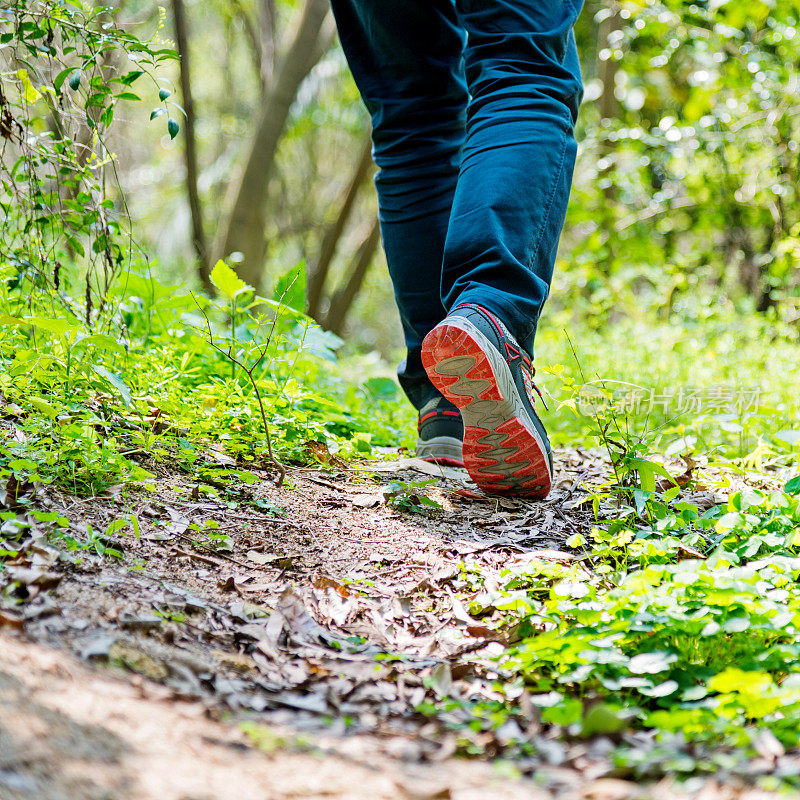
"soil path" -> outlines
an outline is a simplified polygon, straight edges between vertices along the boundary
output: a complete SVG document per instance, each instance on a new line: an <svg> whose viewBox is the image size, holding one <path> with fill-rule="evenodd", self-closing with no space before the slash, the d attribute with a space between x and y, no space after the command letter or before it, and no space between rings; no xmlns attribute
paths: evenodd
<svg viewBox="0 0 800 800"><path fill-rule="evenodd" d="M281 490L266 481L192 484L165 474L154 491L132 496L120 490L101 498L79 499L48 490L38 492L36 506L65 516L64 543L135 515L138 525L94 540L94 552L53 550L34 519L22 554L4 574L8 590L22 601L19 611L0 614L0 799L7 800L228 800L235 798L593 798L597 800L681 797L667 782L647 787L614 778L604 742L568 748L540 732L537 758L513 764L497 759L502 743L494 734L476 738L476 759L456 759L457 736L444 721L416 713L420 703L446 693L454 681L469 681L468 653L501 647L489 625L471 616L464 603L464 570L479 569L490 585L511 562L533 558L569 560L565 539L592 526L582 485L597 485L608 470L599 454L562 450L556 487L546 504L486 498L477 495L461 470L439 470L414 459L369 464L357 469L299 470ZM686 796L758 798L762 794L712 783L700 783Z"/></svg>

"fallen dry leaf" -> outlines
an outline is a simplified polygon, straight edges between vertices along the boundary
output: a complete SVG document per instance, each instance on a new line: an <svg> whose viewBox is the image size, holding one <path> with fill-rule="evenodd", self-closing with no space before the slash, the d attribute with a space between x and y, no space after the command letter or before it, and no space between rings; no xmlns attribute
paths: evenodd
<svg viewBox="0 0 800 800"><path fill-rule="evenodd" d="M62 575L39 568L35 567L7 566L5 571L11 582L17 583L27 586L36 586L43 589L51 588L57 585L62 579Z"/></svg>
<svg viewBox="0 0 800 800"><path fill-rule="evenodd" d="M467 633L471 636L488 640L507 644L507 638L497 631L486 626L478 625L468 625L466 628Z"/></svg>
<svg viewBox="0 0 800 800"><path fill-rule="evenodd" d="M0 626L7 626L16 628L21 630L24 626L24 616L22 612L16 609L4 608L0 607Z"/></svg>
<svg viewBox="0 0 800 800"><path fill-rule="evenodd" d="M0 506L9 509L18 508L20 499L34 491L34 485L26 481L21 482L12 474L4 484L0 485Z"/></svg>
<svg viewBox="0 0 800 800"><path fill-rule="evenodd" d="M450 787L442 784L423 780L404 779L403 781L397 781L395 784L401 796L407 800L449 800L453 797Z"/></svg>
<svg viewBox="0 0 800 800"><path fill-rule="evenodd" d="M678 561L693 559L705 560L706 556L695 549L683 543L678 543L677 547L678 553Z"/></svg>
<svg viewBox="0 0 800 800"><path fill-rule="evenodd" d="M343 597L348 597L350 594L346 587L334 579L322 572L318 572L312 580L312 584L315 588L322 589L333 589Z"/></svg>
<svg viewBox="0 0 800 800"><path fill-rule="evenodd" d="M757 753L763 758L774 761L785 754L785 749L781 743L773 733L767 728L761 728L753 740L753 746Z"/></svg>
<svg viewBox="0 0 800 800"><path fill-rule="evenodd" d="M370 494L357 494L351 498L352 504L357 507L366 508L374 507L381 504L381 496Z"/></svg>
<svg viewBox="0 0 800 800"><path fill-rule="evenodd" d="M254 550L249 550L246 555L247 559L258 565L265 565L271 563L278 562L285 557L269 552L261 552Z"/></svg>

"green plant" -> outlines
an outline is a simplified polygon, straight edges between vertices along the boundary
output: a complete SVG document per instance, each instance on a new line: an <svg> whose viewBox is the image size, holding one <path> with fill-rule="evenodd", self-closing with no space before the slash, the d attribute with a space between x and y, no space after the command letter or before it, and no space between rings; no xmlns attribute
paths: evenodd
<svg viewBox="0 0 800 800"><path fill-rule="evenodd" d="M97 555L118 558L123 558L123 553L108 539L106 535L94 530L93 526L87 523L85 534L73 534L70 529L57 527L52 530L50 537L51 541L71 552L91 552Z"/></svg>
<svg viewBox="0 0 800 800"><path fill-rule="evenodd" d="M227 301L230 315L230 326L225 347L218 345L208 317L198 302L205 321L205 334L210 345L230 361L232 371L231 379L235 381L237 368L246 376L255 396L264 431L269 462L278 472L277 486L281 485L286 475L286 469L274 456L265 406L258 380L254 376L257 370L263 374L265 368L264 361L268 355L280 313L283 309L280 304L275 305L264 298L257 297L244 307L240 307L240 299L247 295L255 295L254 290L243 282L224 262L219 261L211 272L211 280ZM246 345L237 341L237 317L248 313L249 321L256 326L251 339ZM268 321L262 316L252 316L248 310L263 304L273 305L272 318ZM262 328L266 328L268 332L262 341L260 337ZM291 368L283 384L291 377Z"/></svg>
<svg viewBox="0 0 800 800"><path fill-rule="evenodd" d="M160 95L156 73L160 66L176 58L175 52L158 39L157 31L146 41L115 24L113 9L75 0L56 2L21 0L0 13L0 43L17 68L5 78L0 98L4 146L0 159L0 203L4 211L2 224L4 268L12 270L11 287L50 288L48 312L30 323L70 340L66 328L83 319L87 325L106 308L108 290L122 266L130 243L108 191L108 180L116 178L107 139L118 105L143 100L132 90L133 84L149 82L151 91ZM83 306L65 293L72 281L82 284Z"/></svg>
<svg viewBox="0 0 800 800"><path fill-rule="evenodd" d="M219 530L219 523L214 520L205 520L201 526L194 523L189 526L189 530L196 534L201 533L205 534L205 538L198 537L193 540L193 544L198 547L206 547L214 550L225 551L229 552L233 550L233 543L230 536L223 531Z"/></svg>
<svg viewBox="0 0 800 800"><path fill-rule="evenodd" d="M716 769L720 762L696 754L718 752L718 748L739 748L745 755L755 752L766 728L787 748L800 746L800 592L797 581L800 576L798 524L800 520L800 479L794 478L779 492L740 491L731 495L726 508L715 507L702 515L689 503L631 528L614 532L595 528L589 541L576 539L571 543L587 550L586 556L570 564L528 560L504 571L502 588L482 591L472 601L473 614L491 608L506 629L514 631L514 643L495 659L477 663L487 670L487 692L507 698L502 702L444 700L427 712L445 713L477 730L497 728L521 713L515 702L523 689L544 723L562 730L565 737L581 737L641 730L653 733L652 745L644 754L640 745L622 745L615 757L620 766L661 775L683 761L682 773ZM529 745L524 737L511 744L524 752ZM657 754L671 753L660 767Z"/></svg>
<svg viewBox="0 0 800 800"><path fill-rule="evenodd" d="M387 504L398 510L410 513L440 513L443 509L442 504L426 495L422 490L435 483L436 479L427 479L429 480L411 481L394 480L385 488L383 493Z"/></svg>

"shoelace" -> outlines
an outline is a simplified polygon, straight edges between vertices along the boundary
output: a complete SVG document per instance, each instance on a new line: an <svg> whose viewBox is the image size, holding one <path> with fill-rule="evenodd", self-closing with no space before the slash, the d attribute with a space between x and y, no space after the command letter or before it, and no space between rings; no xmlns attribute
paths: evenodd
<svg viewBox="0 0 800 800"><path fill-rule="evenodd" d="M541 391L534 381L535 369L530 363L526 363L524 356L522 362L522 368L527 370L531 384L539 396L546 410L549 411L549 409ZM491 312L480 306L476 306L487 317L492 321L500 334L502 340L507 336L511 337L507 329L499 323ZM464 303L452 309L454 311L463 307L468 307L472 304Z"/></svg>
<svg viewBox="0 0 800 800"><path fill-rule="evenodd" d="M541 391L533 379L535 375L535 367L526 365L523 361L523 369L527 370L530 380L532 386L539 396L545 408L545 410L549 411L547 404Z"/></svg>

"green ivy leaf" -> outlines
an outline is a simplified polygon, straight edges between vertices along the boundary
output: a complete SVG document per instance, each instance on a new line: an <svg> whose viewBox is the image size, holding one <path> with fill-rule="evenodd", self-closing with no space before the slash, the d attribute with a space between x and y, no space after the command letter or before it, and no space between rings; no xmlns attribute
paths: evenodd
<svg viewBox="0 0 800 800"><path fill-rule="evenodd" d="M64 336L77 330L80 327L63 319L56 318L36 317L28 317L23 321L39 329L47 331L54 334Z"/></svg>
<svg viewBox="0 0 800 800"><path fill-rule="evenodd" d="M179 124L175 119L170 117L168 120L168 131L170 138L174 140L178 134L179 130Z"/></svg>
<svg viewBox="0 0 800 800"><path fill-rule="evenodd" d="M299 312L303 312L306 305L306 279L305 262L301 262L290 269L276 281L275 288L273 292L273 299Z"/></svg>
<svg viewBox="0 0 800 800"><path fill-rule="evenodd" d="M638 489L634 489L634 501L636 508L637 514L641 516L645 509L648 500L651 495L651 492Z"/></svg>
<svg viewBox="0 0 800 800"><path fill-rule="evenodd" d="M68 67L58 73L53 82L53 87L56 93L60 94L63 85L69 75L73 74L74 71L72 67Z"/></svg>
<svg viewBox="0 0 800 800"><path fill-rule="evenodd" d="M583 713L583 706L580 700L572 698L566 698L558 705L547 708L543 711L541 717L542 721L562 726L567 726L579 721L582 717Z"/></svg>
<svg viewBox="0 0 800 800"><path fill-rule="evenodd" d="M109 105L102 113L100 121L105 127L109 127L113 121L114 109L114 105Z"/></svg>
<svg viewBox="0 0 800 800"><path fill-rule="evenodd" d="M127 73L119 79L125 85L129 86L136 80L144 74L144 71L135 70Z"/></svg>
<svg viewBox="0 0 800 800"><path fill-rule="evenodd" d="M129 525L129 520L124 518L118 518L110 523L104 532L104 536L108 537L113 535L119 531L125 528Z"/></svg>
<svg viewBox="0 0 800 800"><path fill-rule="evenodd" d="M798 475L788 481L785 487L784 491L789 494L795 495L796 494L800 494L800 475Z"/></svg>
<svg viewBox="0 0 800 800"><path fill-rule="evenodd" d="M727 633L738 633L746 631L750 626L750 619L747 617L732 617L725 621L722 626L723 630Z"/></svg>
<svg viewBox="0 0 800 800"><path fill-rule="evenodd" d="M395 401L399 396L398 384L390 378L384 377L373 377L364 382L364 387L371 396L378 400L389 402Z"/></svg>
<svg viewBox="0 0 800 800"><path fill-rule="evenodd" d="M624 729L628 723L627 715L617 706L605 703L600 703L592 706L587 710L582 725L582 732L584 736L588 736L600 734L611 734L616 733Z"/></svg>
<svg viewBox="0 0 800 800"><path fill-rule="evenodd" d="M160 100L163 101L167 99L172 93L170 90L163 88L161 90L160 88L158 95Z"/></svg>
<svg viewBox="0 0 800 800"><path fill-rule="evenodd" d="M676 692L679 688L679 684L673 680L668 680L649 688L645 687L639 688L639 692L644 695L649 697L656 698L666 697Z"/></svg>
<svg viewBox="0 0 800 800"><path fill-rule="evenodd" d="M633 656L628 665L628 670L634 674L653 674L662 672L668 669L670 665L677 660L677 656L669 653L656 651L658 652L643 653Z"/></svg>
<svg viewBox="0 0 800 800"><path fill-rule="evenodd" d="M707 687L701 685L699 686L694 686L687 689L682 693L681 698L682 702L689 702L702 699L708 695L708 691Z"/></svg>
<svg viewBox="0 0 800 800"><path fill-rule="evenodd" d="M69 86L73 91L77 91L80 86L81 80L81 74L80 70L74 70L69 79Z"/></svg>
<svg viewBox="0 0 800 800"><path fill-rule="evenodd" d="M35 407L38 411L51 419L55 419L58 415L58 410L51 404L41 398L34 396L28 397L28 402Z"/></svg>
<svg viewBox="0 0 800 800"><path fill-rule="evenodd" d="M736 667L728 667L723 671L712 677L708 682L708 688L712 691L727 693L741 691L750 688L759 683L769 679L769 674L762 672L748 671L744 671Z"/></svg>
<svg viewBox="0 0 800 800"><path fill-rule="evenodd" d="M41 95L40 93L33 85L28 74L28 70L22 69L16 71L16 75L22 86L22 95L26 103L31 104L36 102Z"/></svg>
<svg viewBox="0 0 800 800"><path fill-rule="evenodd" d="M94 334L80 339L75 343L74 348L76 350L82 347L90 347L104 351L115 352L122 356L126 356L125 348L118 342L108 335L102 334Z"/></svg>

